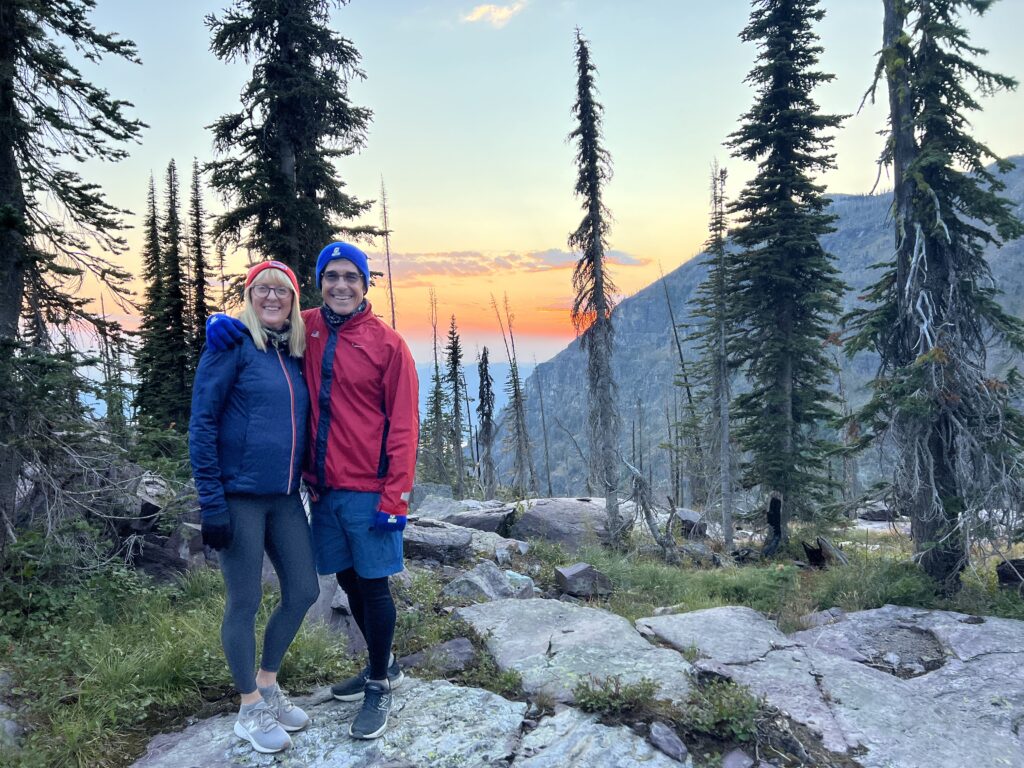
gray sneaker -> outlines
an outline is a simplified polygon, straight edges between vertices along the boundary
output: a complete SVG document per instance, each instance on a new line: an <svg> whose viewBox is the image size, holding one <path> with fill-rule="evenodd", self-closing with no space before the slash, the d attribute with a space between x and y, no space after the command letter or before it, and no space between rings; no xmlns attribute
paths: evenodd
<svg viewBox="0 0 1024 768"><path fill-rule="evenodd" d="M249 742L256 751L262 753L277 753L291 746L291 739L275 718L272 709L264 702L259 702L246 712L240 711L234 726L234 733L240 738Z"/></svg>
<svg viewBox="0 0 1024 768"><path fill-rule="evenodd" d="M370 740L380 737L385 731L392 702L392 694L389 688L384 684L372 681L367 681L364 688L364 695L362 708L355 718L350 726L349 733L353 738Z"/></svg>
<svg viewBox="0 0 1024 768"><path fill-rule="evenodd" d="M341 701L357 701L363 699L365 686L369 676L369 665L367 665L355 676L346 679L331 686L331 692L334 698ZM396 657L387 670L388 681L392 690L398 688L405 679L398 661Z"/></svg>
<svg viewBox="0 0 1024 768"><path fill-rule="evenodd" d="M310 717L300 708L292 703L285 692L276 684L258 689L264 700L270 708L274 716L283 729L288 732L300 731L310 723Z"/></svg>

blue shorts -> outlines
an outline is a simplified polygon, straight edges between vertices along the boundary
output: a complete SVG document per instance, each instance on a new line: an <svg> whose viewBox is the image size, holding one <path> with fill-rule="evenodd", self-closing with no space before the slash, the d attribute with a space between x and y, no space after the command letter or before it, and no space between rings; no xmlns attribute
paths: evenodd
<svg viewBox="0 0 1024 768"><path fill-rule="evenodd" d="M380 493L340 490L330 490L312 504L311 526L317 573L331 574L354 568L358 575L367 579L381 578L400 572L403 568L402 531L379 532L372 529L375 514L379 507Z"/></svg>

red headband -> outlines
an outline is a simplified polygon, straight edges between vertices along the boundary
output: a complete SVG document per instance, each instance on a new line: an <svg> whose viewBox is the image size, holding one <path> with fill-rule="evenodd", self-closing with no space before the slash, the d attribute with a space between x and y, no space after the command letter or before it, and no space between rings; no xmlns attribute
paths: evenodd
<svg viewBox="0 0 1024 768"><path fill-rule="evenodd" d="M267 269L275 269L284 273L289 279L294 289L295 295L299 296L300 291L296 277L293 271L286 265L279 261L271 260L260 263L254 266L249 270L245 283L245 289L248 289L256 277L262 272Z"/></svg>

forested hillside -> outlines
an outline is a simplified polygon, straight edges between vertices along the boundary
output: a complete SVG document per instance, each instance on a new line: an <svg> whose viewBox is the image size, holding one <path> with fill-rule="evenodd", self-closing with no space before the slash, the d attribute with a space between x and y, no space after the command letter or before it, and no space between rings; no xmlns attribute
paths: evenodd
<svg viewBox="0 0 1024 768"><path fill-rule="evenodd" d="M679 366L664 289L659 281L623 300L613 314L615 341L613 366L624 427L620 442L625 456L633 456L633 429L637 428L637 453L642 446L645 470L649 469L656 489L666 490L669 468L667 451L658 446L666 441L675 400L683 396L680 388L672 385ZM551 360L539 365L526 381L527 417L536 468L543 489L546 477L544 461L542 422L537 389L540 385L549 411L545 416L553 493L568 495L585 493L584 463L574 442L586 452L585 427L586 407L585 356L576 340ZM891 194L871 195L832 194L832 212L838 216L835 232L822 238L825 249L835 255L842 277L849 287L844 297L844 311L855 307L864 288L878 276L871 266L891 256L892 228L888 218ZM987 253L1006 308L1019 317L1024 311L1024 242L1017 240ZM687 324L691 322L689 301L706 274L699 255L664 276L683 343L687 366L695 363L693 345L685 340ZM850 361L840 352L841 371L848 397L855 404L866 398L866 383L874 373L875 363L871 355L859 355ZM1005 176L1005 196L1014 201L1017 216L1024 214L1024 155L1013 158L1017 167ZM501 453L500 471L507 473L509 456Z"/></svg>

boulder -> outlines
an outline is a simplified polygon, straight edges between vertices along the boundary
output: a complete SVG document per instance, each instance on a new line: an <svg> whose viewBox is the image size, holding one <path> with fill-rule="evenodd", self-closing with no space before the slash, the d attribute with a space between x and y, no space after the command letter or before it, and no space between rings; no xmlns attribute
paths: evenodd
<svg viewBox="0 0 1024 768"><path fill-rule="evenodd" d="M411 511L416 511L418 507L424 503L428 497L452 498L453 494L451 486L443 484L414 482L409 504Z"/></svg>
<svg viewBox="0 0 1024 768"><path fill-rule="evenodd" d="M508 537L514 520L514 508L508 506L494 509L462 509L438 516L438 518L451 523L476 530L489 532Z"/></svg>
<svg viewBox="0 0 1024 768"><path fill-rule="evenodd" d="M701 513L691 509L683 507L676 507L674 511L675 518L680 522L683 535L689 538L703 538L707 536L708 526Z"/></svg>
<svg viewBox="0 0 1024 768"><path fill-rule="evenodd" d="M656 721L650 725L649 739L656 748L679 763L692 765L692 760L689 755L688 749L676 733L674 729L663 723Z"/></svg>
<svg viewBox="0 0 1024 768"><path fill-rule="evenodd" d="M514 592L514 597L518 599L525 599L534 597L536 589L533 581L530 577L523 575L511 570L505 570L504 573L508 581Z"/></svg>
<svg viewBox="0 0 1024 768"><path fill-rule="evenodd" d="M722 768L754 768L755 762L748 754L741 749L736 748L724 755L722 761Z"/></svg>
<svg viewBox="0 0 1024 768"><path fill-rule="evenodd" d="M523 737L519 752L512 764L513 768L618 768L629 768L643 766L647 768L679 768L679 762L654 748L651 744L624 726L611 727L600 724L595 716L582 713L572 708L564 708L554 716L542 719L538 726Z"/></svg>
<svg viewBox="0 0 1024 768"><path fill-rule="evenodd" d="M514 555L522 555L529 551L529 543L507 538L495 533L470 528L472 539L471 545L474 552L479 556L495 560L500 564L506 564L511 561Z"/></svg>
<svg viewBox="0 0 1024 768"><path fill-rule="evenodd" d="M572 702L574 686L593 677L606 678L617 676L625 683L635 683L646 677L657 684L659 698L674 701L685 700L690 689L689 673L692 668L679 652L651 645L623 618L601 610L545 599L503 600L456 609L456 616L469 623L484 640L488 649L500 670L514 669L521 674L524 691L528 694L543 693L557 701Z"/></svg>
<svg viewBox="0 0 1024 768"><path fill-rule="evenodd" d="M442 768L485 768L508 764L517 747L526 703L512 702L482 689L457 687L445 681L420 681L410 677L396 693L388 729L381 738L369 742L350 739L347 727L362 704L335 702L326 688L309 697L295 697L294 701L311 715L312 725L293 737L293 747L278 755L260 755L231 731L236 714L230 713L198 722L182 731L156 736L149 744L145 755L133 764L133 768L237 768L241 766L278 766L294 768L367 768L435 766Z"/></svg>
<svg viewBox="0 0 1024 768"><path fill-rule="evenodd" d="M806 629L822 626L839 621L846 615L845 611L836 607L825 610L815 612L801 616L798 620L799 625Z"/></svg>
<svg viewBox="0 0 1024 768"><path fill-rule="evenodd" d="M1013 559L1005 560L997 565L996 570L998 582L1001 587L1014 588L1020 590L1024 584L1024 558Z"/></svg>
<svg viewBox="0 0 1024 768"><path fill-rule="evenodd" d="M637 620L662 641L679 650L696 648L704 657L693 665L700 673L732 679L818 736L824 748L866 768L924 765L934 768L960 768L968 764L1024 767L1024 750L1013 729L1024 715L1024 683L1016 670L1024 660L1024 622L990 618L979 625L963 614L890 607L849 614L841 621L787 637L761 615L747 608L727 607ZM952 660L938 670L906 680L868 664L883 647L880 640L890 636L905 641L911 624L931 635L956 660L957 670L951 671ZM912 713L913 728L907 727L907 714ZM999 707L992 706L993 695L998 695Z"/></svg>
<svg viewBox="0 0 1024 768"><path fill-rule="evenodd" d="M478 655L476 649L468 638L455 638L433 648L403 657L399 660L402 668L407 670L425 666L443 676L461 671L475 663Z"/></svg>
<svg viewBox="0 0 1024 768"><path fill-rule="evenodd" d="M403 535L405 557L412 559L425 559L434 560L442 564L455 564L471 557L472 533L467 529L449 525L435 520L420 519L408 522Z"/></svg>
<svg viewBox="0 0 1024 768"><path fill-rule="evenodd" d="M556 584L561 591L575 597L596 597L611 594L612 586L610 579L603 573L586 563L577 563L569 566L555 567Z"/></svg>
<svg viewBox="0 0 1024 768"><path fill-rule="evenodd" d="M896 520L899 516L884 503L880 501L869 502L856 510L856 517L862 520L874 522L887 522Z"/></svg>
<svg viewBox="0 0 1024 768"><path fill-rule="evenodd" d="M448 514L462 510L461 502L448 496L439 496L429 495L418 504L415 509L410 508L410 512L418 518L424 518L439 519Z"/></svg>
<svg viewBox="0 0 1024 768"><path fill-rule="evenodd" d="M472 569L448 583L443 590L443 594L450 598L457 598L473 601L481 601L507 599L514 597L516 593L505 574L491 561L487 560L480 563Z"/></svg>
<svg viewBox="0 0 1024 768"><path fill-rule="evenodd" d="M600 543L607 538L604 499L588 498L539 498L529 500L519 505L514 522L506 535L519 539L542 539L559 544L572 553L577 551L581 545Z"/></svg>
<svg viewBox="0 0 1024 768"><path fill-rule="evenodd" d="M132 558L132 565L159 582L168 582L175 581L188 570L191 562L191 540L187 532L180 535L166 536L155 533L145 533L134 538L138 545L138 550Z"/></svg>

